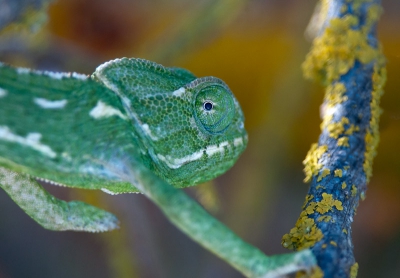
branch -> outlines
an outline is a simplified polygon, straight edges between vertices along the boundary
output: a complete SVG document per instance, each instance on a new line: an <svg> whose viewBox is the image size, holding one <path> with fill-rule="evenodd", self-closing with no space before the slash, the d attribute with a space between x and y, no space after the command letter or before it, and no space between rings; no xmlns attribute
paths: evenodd
<svg viewBox="0 0 400 278"><path fill-rule="evenodd" d="M351 238L351 224L360 200L364 200L366 195L366 186L372 174L372 164L379 138L378 122L381 111L379 105L386 77L383 55L376 37L376 23L381 13L380 0L333 0L331 1L321 1L320 16L324 19L316 29L318 34L314 40L312 48L303 65L305 76L320 81L326 88L325 98L321 111L323 119L318 144L313 144L304 162L306 176L305 181L311 183L305 204L295 227L283 237L282 243L286 247L293 250L311 249L317 258L318 264L326 277L356 277L358 268L353 253L353 246Z"/></svg>

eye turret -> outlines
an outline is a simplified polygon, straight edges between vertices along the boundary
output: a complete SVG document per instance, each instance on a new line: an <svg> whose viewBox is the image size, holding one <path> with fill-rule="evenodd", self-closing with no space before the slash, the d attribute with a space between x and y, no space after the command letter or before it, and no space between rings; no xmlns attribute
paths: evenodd
<svg viewBox="0 0 400 278"><path fill-rule="evenodd" d="M228 128L234 118L235 110L234 97L227 86L215 78L205 78L207 79L197 81L195 85L194 116L199 127L205 132L211 134L217 134L221 133Z"/></svg>

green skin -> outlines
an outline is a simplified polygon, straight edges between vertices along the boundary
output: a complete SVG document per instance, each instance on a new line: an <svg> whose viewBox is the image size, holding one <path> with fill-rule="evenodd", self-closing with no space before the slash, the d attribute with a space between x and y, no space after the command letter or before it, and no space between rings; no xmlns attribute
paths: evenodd
<svg viewBox="0 0 400 278"><path fill-rule="evenodd" d="M227 171L235 162L247 145L247 134L244 128L243 114L237 101L225 83L214 77L197 78L185 69L167 68L147 60L123 58L111 61L99 66L91 77L75 74L66 74L32 71L0 64L0 185L21 208L41 225L49 229L62 230L102 231L116 228L118 223L115 217L109 213L80 202L64 202L48 194L32 177L55 184L88 189L100 189L111 194L138 192L139 184L123 178L128 169L139 163L175 187L185 187L198 184L212 179Z"/></svg>

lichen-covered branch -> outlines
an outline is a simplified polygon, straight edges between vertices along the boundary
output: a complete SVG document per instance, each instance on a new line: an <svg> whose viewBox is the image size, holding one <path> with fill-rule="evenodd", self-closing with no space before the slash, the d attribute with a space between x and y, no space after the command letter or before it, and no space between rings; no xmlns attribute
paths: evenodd
<svg viewBox="0 0 400 278"><path fill-rule="evenodd" d="M322 124L318 144L313 144L304 162L307 182L311 181L311 185L299 218L294 228L284 236L282 242L285 247L294 250L310 248L316 256L320 269L314 273L314 277L356 277L358 267L353 254L353 246L351 238L351 224L360 200L364 200L366 195L366 186L372 174L372 164L379 138L378 122L381 111L379 105L386 77L384 65L385 61L376 37L376 23L382 11L379 0L322 0L320 10L323 21L311 49L303 65L305 76L321 82L326 88L324 103L321 108Z"/></svg>

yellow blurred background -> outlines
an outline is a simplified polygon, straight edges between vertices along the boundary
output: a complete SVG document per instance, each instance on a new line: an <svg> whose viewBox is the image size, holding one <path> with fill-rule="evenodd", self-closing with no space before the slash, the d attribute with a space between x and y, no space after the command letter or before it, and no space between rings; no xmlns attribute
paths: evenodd
<svg viewBox="0 0 400 278"><path fill-rule="evenodd" d="M304 33L317 1L273 0L233 0L211 1L155 0L151 1L115 0L60 0L50 5L48 23L35 35L25 31L9 32L0 36L0 60L14 65L57 71L73 71L89 74L100 64L110 59L122 57L141 57L168 66L184 67L198 76L217 76L228 84L241 103L246 119L245 126L249 133L249 146L233 169L210 184L187 189L188 194L201 201L223 222L244 239L268 254L288 252L280 244L282 235L292 228L298 216L308 188L303 182L302 162L311 144L319 139L319 107L323 98L323 88L302 79L301 64L310 46ZM0 277L209 277L243 277L228 265L194 243L168 222L158 209L142 195L109 196L99 192L46 187L50 192L63 199L80 199L114 212L121 221L121 230L103 234L91 234L68 232L52 232L43 229L21 211L4 192L0 191ZM385 11L378 26L378 33L387 58L388 80L382 102L381 139L366 200L360 204L353 225L353 235L356 259L360 265L359 277L400 277L400 93L400 1L386 0L383 5Z"/></svg>

